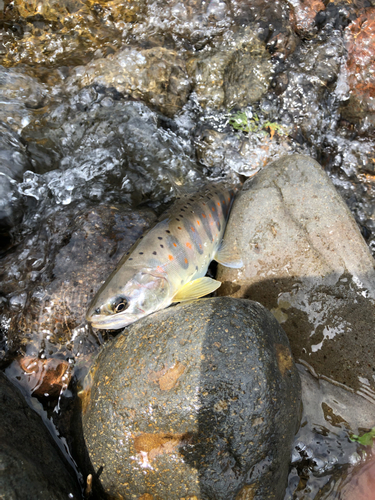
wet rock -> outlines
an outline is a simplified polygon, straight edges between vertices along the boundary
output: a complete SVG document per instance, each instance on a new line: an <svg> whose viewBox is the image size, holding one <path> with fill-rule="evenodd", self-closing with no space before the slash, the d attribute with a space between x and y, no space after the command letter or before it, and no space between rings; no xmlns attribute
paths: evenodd
<svg viewBox="0 0 375 500"><path fill-rule="evenodd" d="M375 347L371 326L374 321L375 276L374 261L348 209L318 163L308 157L295 155L282 158L266 167L256 177L245 184L234 205L225 237L244 260L244 268L237 270L219 267L217 280L225 282L219 290L220 294L255 299L271 310L282 325L289 337L295 358L311 365L318 374L322 374L351 387L372 399L375 386L372 368L372 352Z"/></svg>
<svg viewBox="0 0 375 500"><path fill-rule="evenodd" d="M82 499L81 490L75 472L60 451L40 418L27 404L20 391L10 383L4 375L0 372L0 416L1 420L0 433L1 448L0 453L0 489L4 498L48 498L52 500Z"/></svg>
<svg viewBox="0 0 375 500"><path fill-rule="evenodd" d="M66 88L71 92L93 84L114 88L119 92L145 102L168 116L174 116L186 102L191 89L191 85L186 70L184 60L174 51L161 47L156 47L149 49L137 49L128 47L114 55L110 55L105 58L97 59L85 66L77 66L74 70L73 75L67 79Z"/></svg>
<svg viewBox="0 0 375 500"><path fill-rule="evenodd" d="M347 87L341 92L347 95L344 96L345 100L341 108L343 117L352 122L366 122L375 125L375 104L372 99L375 94L375 78L371 71L375 58L375 53L373 49L373 41L375 34L375 7L369 8L359 17L348 26L345 31L345 39L347 47L348 55L345 67L342 74L343 84Z"/></svg>
<svg viewBox="0 0 375 500"><path fill-rule="evenodd" d="M27 381L27 386L30 392L33 396L40 397L46 396L57 397L63 389L68 387L71 376L70 364L64 360L55 359L51 358L47 359L42 359L29 356L19 359L19 364L24 374Z"/></svg>
<svg viewBox="0 0 375 500"><path fill-rule="evenodd" d="M307 1L303 0L287 0L291 8L291 23L294 27L298 33L304 36L313 35L312 30L315 24L315 19L318 13L325 10L325 4L320 0Z"/></svg>
<svg viewBox="0 0 375 500"><path fill-rule="evenodd" d="M210 123L196 132L195 140L197 147L197 157L202 164L208 167L212 176L230 175L231 172L250 177L256 173L270 161L284 155L296 151L296 146L287 135L287 128L282 125L276 123L273 125L280 126L280 131L285 130L286 132L277 133L272 136L267 130L260 127L257 132L243 133L234 130L221 132L210 127ZM268 120L263 120L265 124Z"/></svg>
<svg viewBox="0 0 375 500"><path fill-rule="evenodd" d="M0 121L2 121L14 130L18 132L33 119L35 110L39 109L48 104L50 100L46 86L36 77L32 75L28 68L21 65L19 68L7 68L0 66L0 94L2 103L0 111Z"/></svg>
<svg viewBox="0 0 375 500"><path fill-rule="evenodd" d="M352 434L361 434L360 429L368 428L375 424L374 403L366 400L361 396L337 384L333 384L329 381L312 375L309 370L301 365L297 365L301 380L302 390L302 405L303 409L300 429L296 435L293 450L286 498L290 499L297 495L323 499L324 495L319 496L318 492L332 492L332 481L328 483L331 487L327 487L327 475L340 480L346 478L351 468L366 459L359 454L358 444L349 439ZM353 500L357 498L354 494Z"/></svg>
<svg viewBox="0 0 375 500"><path fill-rule="evenodd" d="M32 158L36 176L30 176L21 188L26 194L34 196L34 184L43 184L46 192L51 192L57 202L66 205L76 200L87 199L93 201L128 203L134 206L151 198L155 204L170 201L173 183L196 186L203 177L193 157L193 152L189 143L163 124L159 116L141 103L125 101L117 91L98 87L88 87L83 89L69 100L34 121L22 131L22 136L27 143L28 152Z"/></svg>
<svg viewBox="0 0 375 500"><path fill-rule="evenodd" d="M194 89L199 103L204 107L220 108L224 106L229 109L235 106L242 107L258 101L267 90L269 86L272 73L272 64L264 42L260 41L255 30L248 27L235 34L230 32L223 40L218 49L214 50L208 46L197 55L190 59L187 66L189 75L194 80Z"/></svg>
<svg viewBox="0 0 375 500"><path fill-rule="evenodd" d="M265 498L283 499L291 442L299 417L299 379L291 357L286 336L270 313L257 303L227 298L212 298L165 309L134 323L102 351L92 372L93 386L87 394L83 422L84 435L94 470L101 470L100 480L107 494L120 497L177 499L182 498L212 499Z"/></svg>
<svg viewBox="0 0 375 500"><path fill-rule="evenodd" d="M287 69L282 73L278 75L273 83L275 90L280 96L280 107L277 113L283 117L283 121L291 124L297 132L302 133L303 139L299 141L312 143L316 147L320 145L324 132L335 127L338 118L336 110L328 105L330 90L337 80L340 70L340 58L344 53L344 47L342 37L335 32L322 40L318 38L299 46L287 64Z"/></svg>
<svg viewBox="0 0 375 500"><path fill-rule="evenodd" d="M106 278L122 256L155 219L153 212L146 209L132 210L121 205L101 206L74 205L69 207L57 208L50 208L38 229L26 237L13 253L9 253L0 262L1 290L2 298L0 319L7 341L7 355L11 356L20 350L33 358L57 356L60 363L65 359L90 353L98 348L97 343L87 329L84 319L86 308L94 293L94 287ZM38 379L56 361L50 360L38 361L41 372L36 375ZM31 390L35 390L27 370L22 375ZM62 385L57 384L56 390Z"/></svg>

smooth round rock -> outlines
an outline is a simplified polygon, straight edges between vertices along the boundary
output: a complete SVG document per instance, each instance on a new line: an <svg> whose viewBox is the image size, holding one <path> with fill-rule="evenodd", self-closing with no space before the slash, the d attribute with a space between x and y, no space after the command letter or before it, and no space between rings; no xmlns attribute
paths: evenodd
<svg viewBox="0 0 375 500"><path fill-rule="evenodd" d="M112 498L182 499L187 498L224 500L253 498L262 499L282 499L286 484L291 445L300 415L300 382L290 351L287 337L273 316L257 302L227 298L210 298L176 306L156 313L133 324L102 351L92 372L93 385L84 398L83 431L91 460L105 491Z"/></svg>
<svg viewBox="0 0 375 500"><path fill-rule="evenodd" d="M234 204L225 235L234 252L241 256L245 266L240 269L230 269L219 266L217 279L223 282L218 294L257 300L270 310L282 325L289 338L295 359L309 364L316 372L349 386L374 399L373 356L375 345L373 326L375 319L375 263L352 215L327 175L315 160L302 154L283 157L269 165L256 176L245 183Z"/></svg>
<svg viewBox="0 0 375 500"><path fill-rule="evenodd" d="M6 499L21 499L30 500L41 499L58 500L81 499L82 495L76 474L67 462L40 418L27 404L20 391L0 372L0 444L0 497Z"/></svg>

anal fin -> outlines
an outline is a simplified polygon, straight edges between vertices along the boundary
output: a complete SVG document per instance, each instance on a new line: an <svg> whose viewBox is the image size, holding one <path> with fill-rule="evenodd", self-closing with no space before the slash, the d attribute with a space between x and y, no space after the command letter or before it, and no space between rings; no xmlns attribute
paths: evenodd
<svg viewBox="0 0 375 500"><path fill-rule="evenodd" d="M188 283L181 287L175 295L172 300L172 302L177 302L188 301L193 300L211 293L221 286L221 282L208 277L202 277Z"/></svg>
<svg viewBox="0 0 375 500"><path fill-rule="evenodd" d="M243 267L243 262L242 260L228 243L223 241L220 247L216 253L214 257L216 261L224 266L237 269Z"/></svg>

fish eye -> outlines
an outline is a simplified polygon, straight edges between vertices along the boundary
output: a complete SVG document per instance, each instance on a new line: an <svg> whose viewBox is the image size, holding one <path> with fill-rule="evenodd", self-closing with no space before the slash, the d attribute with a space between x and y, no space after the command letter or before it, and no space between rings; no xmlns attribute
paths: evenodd
<svg viewBox="0 0 375 500"><path fill-rule="evenodd" d="M113 304L113 310L115 313L119 313L125 310L127 306L127 301L126 299L122 297L118 297Z"/></svg>
<svg viewBox="0 0 375 500"><path fill-rule="evenodd" d="M100 314L100 308L96 308L94 312L96 313L94 314Z"/></svg>

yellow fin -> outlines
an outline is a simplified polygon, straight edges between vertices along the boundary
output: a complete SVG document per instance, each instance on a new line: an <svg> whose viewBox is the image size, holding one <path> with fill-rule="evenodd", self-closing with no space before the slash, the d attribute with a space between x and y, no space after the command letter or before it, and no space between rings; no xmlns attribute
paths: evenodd
<svg viewBox="0 0 375 500"><path fill-rule="evenodd" d="M231 246L227 243L223 241L220 247L214 256L214 260L226 267L238 269L243 267L243 262L241 258L237 255Z"/></svg>
<svg viewBox="0 0 375 500"><path fill-rule="evenodd" d="M184 301L193 300L211 293L221 286L221 282L207 277L203 277L195 280L186 284L182 287L179 290L175 295L172 300L172 302L179 302Z"/></svg>

